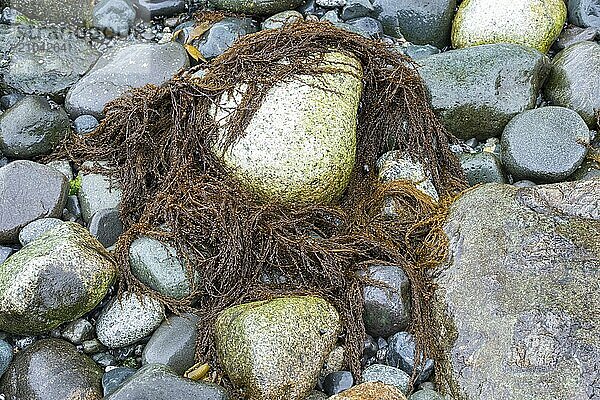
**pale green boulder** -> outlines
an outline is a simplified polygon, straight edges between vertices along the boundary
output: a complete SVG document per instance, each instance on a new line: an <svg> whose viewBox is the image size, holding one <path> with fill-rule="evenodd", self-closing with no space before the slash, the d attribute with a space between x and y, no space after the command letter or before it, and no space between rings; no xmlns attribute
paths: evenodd
<svg viewBox="0 0 600 400"><path fill-rule="evenodd" d="M341 72L325 73L318 77L300 76L277 84L267 93L263 103L245 129L245 135L223 153L221 137L213 148L237 178L249 189L265 199L284 202L311 203L331 202L339 197L347 186L355 162L357 113L362 87L361 81L362 71L361 65L357 59L340 53L329 53L324 61L324 66L333 66ZM215 114L220 123L225 123L239 102L243 88L239 88L237 95L223 98Z"/></svg>
<svg viewBox="0 0 600 400"><path fill-rule="evenodd" d="M224 311L219 315L215 325L216 346L220 363L233 383L244 390L246 396L253 400L283 399L290 400L302 400L308 397L316 383L325 360L334 347L341 329L340 317L334 307L321 298L310 296L281 298L244 304L232 307Z"/></svg>
<svg viewBox="0 0 600 400"><path fill-rule="evenodd" d="M566 20L567 14L567 9L563 0L464 0L460 6L455 16L452 29L452 44L454 48L464 48L483 44L502 43L515 43L535 48L545 54L559 35Z"/></svg>
<svg viewBox="0 0 600 400"><path fill-rule="evenodd" d="M21 249L0 266L0 330L18 334L35 335L52 329L63 323L77 319L94 308L104 297L117 275L117 268L112 259L101 244L84 228L75 223L65 222L51 229Z"/></svg>

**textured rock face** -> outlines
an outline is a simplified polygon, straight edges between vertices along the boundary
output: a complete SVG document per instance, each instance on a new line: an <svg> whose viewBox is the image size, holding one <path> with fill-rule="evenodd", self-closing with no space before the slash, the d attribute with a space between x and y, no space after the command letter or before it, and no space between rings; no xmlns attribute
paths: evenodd
<svg viewBox="0 0 600 400"><path fill-rule="evenodd" d="M569 108L577 112L586 122L591 127L596 126L596 110L600 109L600 44L586 41L572 45L555 56L550 74L544 89L544 95L552 104Z"/></svg>
<svg viewBox="0 0 600 400"><path fill-rule="evenodd" d="M77 352L74 346L62 340L52 339L44 339L37 342L18 353L0 382L0 393L6 394L6 400L73 400L77 399L94 400L102 400L102 391L101 384L102 372L90 358Z"/></svg>
<svg viewBox="0 0 600 400"><path fill-rule="evenodd" d="M93 0L66 0L58 2L54 0L20 0L9 2L10 5L20 11L28 17L34 19L46 22L57 23L66 23L87 26L91 23L92 13L94 2Z"/></svg>
<svg viewBox="0 0 600 400"><path fill-rule="evenodd" d="M89 234L86 229L75 223L66 222L51 229L15 254L0 266L0 330L20 334L37 334L52 329L65 322L76 319L92 309L100 302L115 279L117 268L100 243Z"/></svg>
<svg viewBox="0 0 600 400"><path fill-rule="evenodd" d="M358 60L338 53L330 53L327 58L326 63L338 62L334 68L340 68L349 73L323 74L320 80L314 77L302 77L278 84L267 93L263 103L250 122L243 137L236 142L224 154L217 143L215 152L223 155L224 162L247 187L265 198L286 202L329 202L340 196L347 186L355 161L357 112L361 91L361 67ZM227 118L231 109L236 106L236 99L224 99L217 114L217 119Z"/></svg>
<svg viewBox="0 0 600 400"><path fill-rule="evenodd" d="M305 3L305 0L224 0L209 0L210 4L217 8L238 13L270 15L286 10L293 9L300 6Z"/></svg>
<svg viewBox="0 0 600 400"><path fill-rule="evenodd" d="M544 53L548 51L550 47L559 35L565 22L567 14L566 6L563 0L465 0L461 4L454 20L452 31L452 45L456 48L460 48L493 43L513 43L533 47Z"/></svg>
<svg viewBox="0 0 600 400"><path fill-rule="evenodd" d="M341 329L340 318L335 309L325 301L319 298L309 296L282 298L245 304L229 308L220 314L215 325L215 337L219 361L233 382L244 389L249 398L256 400L283 398L291 400L301 400L308 396L316 383L322 366L328 354L333 348Z"/></svg>
<svg viewBox="0 0 600 400"><path fill-rule="evenodd" d="M595 398L600 388L597 365L600 361L599 323L600 285L597 272L600 267L600 207L598 198L600 179L518 189L509 185L487 184L467 193L453 205L446 228L449 237L452 258L449 267L439 279L438 299L447 307L446 337L456 342L449 343L453 375L463 395L472 400L522 399L527 400L584 399Z"/></svg>
<svg viewBox="0 0 600 400"><path fill-rule="evenodd" d="M517 114L535 106L538 93L549 70L550 65L547 57L536 50L513 44L493 44L451 51L428 57L419 61L422 66L419 71L430 93L432 106L447 129L456 136L463 139L473 138L484 139L499 136L507 123Z"/></svg>

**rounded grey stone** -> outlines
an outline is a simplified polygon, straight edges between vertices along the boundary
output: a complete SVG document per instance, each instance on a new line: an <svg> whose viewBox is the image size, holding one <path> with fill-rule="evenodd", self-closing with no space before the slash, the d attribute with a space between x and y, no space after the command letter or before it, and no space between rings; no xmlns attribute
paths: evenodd
<svg viewBox="0 0 600 400"><path fill-rule="evenodd" d="M37 220L33 221L22 228L19 234L19 241L23 247L25 246L40 236L47 231L58 225L62 224L64 222L62 220L55 218L44 218Z"/></svg>
<svg viewBox="0 0 600 400"><path fill-rule="evenodd" d="M102 379L103 392L105 397L110 395L120 387L126 380L137 372L136 370L131 368L125 367L118 367L120 368L115 368L108 371L103 374Z"/></svg>
<svg viewBox="0 0 600 400"><path fill-rule="evenodd" d="M381 382L388 385L394 386L401 390L403 393L407 393L410 376L405 372L398 368L386 365L378 364L373 364L365 369L362 374L362 382Z"/></svg>
<svg viewBox="0 0 600 400"><path fill-rule="evenodd" d="M398 332L388 339L388 349L386 355L386 364L392 367L399 368L407 374L411 376L415 367L415 349L416 345L413 336L407 332ZM416 384L426 381L432 374L434 367L434 361L430 359L426 359L422 366L418 366Z"/></svg>
<svg viewBox="0 0 600 400"><path fill-rule="evenodd" d="M77 194L80 204L82 217L85 223L89 223L94 215L101 210L110 209L118 209L122 198L122 191L117 181L112 177L99 173L86 173L80 172L81 180L81 185ZM96 163L89 162L85 162L82 167L93 167ZM105 164L99 163L100 167Z"/></svg>
<svg viewBox="0 0 600 400"><path fill-rule="evenodd" d="M101 30L108 29L113 34L125 36L129 33L129 29L133 26L136 16L136 12L130 0L101 0L94 6L93 13L93 26Z"/></svg>
<svg viewBox="0 0 600 400"><path fill-rule="evenodd" d="M326 376L323 382L323 388L324 392L331 396L342 392L352 387L354 383L354 380L351 373L348 371L338 371L330 373Z"/></svg>
<svg viewBox="0 0 600 400"><path fill-rule="evenodd" d="M184 12L186 8L186 4L185 0L133 0L138 12L138 16L144 20L148 21L157 16L164 16L168 17L180 13Z"/></svg>
<svg viewBox="0 0 600 400"><path fill-rule="evenodd" d="M94 116L90 115L79 115L74 121L75 132L80 135L84 135L90 133L98 126L99 122Z"/></svg>
<svg viewBox="0 0 600 400"><path fill-rule="evenodd" d="M369 16L373 16L374 12L374 8L370 0L347 0L345 5L342 10L341 15L342 20L348 20L356 18Z"/></svg>
<svg viewBox="0 0 600 400"><path fill-rule="evenodd" d="M288 10L276 14L266 19L262 24L262 29L277 29L281 28L285 25L300 21L304 19L303 15L297 11L293 10Z"/></svg>
<svg viewBox="0 0 600 400"><path fill-rule="evenodd" d="M216 23L199 39L193 41L192 43L200 52L205 58L209 59L214 58L220 55L233 45L234 42L241 37L259 31L259 26L255 21L249 18L239 18L227 17Z"/></svg>
<svg viewBox="0 0 600 400"><path fill-rule="evenodd" d="M430 389L424 389L414 392L409 398L409 400L445 400L445 399L442 395L435 391Z"/></svg>
<svg viewBox="0 0 600 400"><path fill-rule="evenodd" d="M107 248L115 244L120 235L123 233L123 226L119 215L119 211L115 209L103 209L94 213L89 223L89 229L92 236L96 237L103 246Z"/></svg>
<svg viewBox="0 0 600 400"><path fill-rule="evenodd" d="M5 341L0 339L0 379L4 373L8 368L13 359L13 349L11 345Z"/></svg>
<svg viewBox="0 0 600 400"><path fill-rule="evenodd" d="M581 117L575 112L569 109L561 107L550 106L524 112L514 117L507 125L503 133L501 142L502 148L502 157L506 170L516 179L526 179L542 182L556 182L565 179L577 169L583 161L587 152L586 146L590 139L589 129Z"/></svg>

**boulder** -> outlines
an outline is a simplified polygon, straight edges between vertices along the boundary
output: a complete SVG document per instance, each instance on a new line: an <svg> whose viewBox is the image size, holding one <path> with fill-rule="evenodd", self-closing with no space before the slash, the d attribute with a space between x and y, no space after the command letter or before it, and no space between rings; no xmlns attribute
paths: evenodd
<svg viewBox="0 0 600 400"><path fill-rule="evenodd" d="M453 204L445 229L450 241L450 258L448 265L437 281L439 288L437 292L438 317L443 320L447 333L443 335L450 360L449 365L445 365L464 397L475 400L526 399L546 400L591 398L599 390L597 365L600 361L600 283L597 272L600 267L600 208L597 195L600 191L600 179L520 188L499 184L486 184L466 193Z"/></svg>
<svg viewBox="0 0 600 400"><path fill-rule="evenodd" d="M94 27L113 35L127 36L131 27L133 26L135 20L136 12L130 0L101 0L94 6L93 15L93 23Z"/></svg>
<svg viewBox="0 0 600 400"><path fill-rule="evenodd" d="M254 0L250 1L244 0L209 0L209 3L216 8L236 13L247 14L272 15L282 11L293 9L300 6L305 3L306 0Z"/></svg>

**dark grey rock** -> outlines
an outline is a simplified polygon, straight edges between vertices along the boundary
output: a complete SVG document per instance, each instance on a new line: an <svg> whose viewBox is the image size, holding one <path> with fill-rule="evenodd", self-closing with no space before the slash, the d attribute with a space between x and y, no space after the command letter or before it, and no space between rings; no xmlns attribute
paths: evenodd
<svg viewBox="0 0 600 400"><path fill-rule="evenodd" d="M123 226L117 209L103 209L93 214L89 224L90 233L100 241L104 247L108 247L112 246L123 232Z"/></svg>
<svg viewBox="0 0 600 400"><path fill-rule="evenodd" d="M11 345L4 340L0 340L0 379L8 368L13 359L13 350Z"/></svg>
<svg viewBox="0 0 600 400"><path fill-rule="evenodd" d="M24 97L22 94L18 93L12 93L10 94L4 95L0 97L0 106L5 110L10 108L13 106L20 100Z"/></svg>
<svg viewBox="0 0 600 400"><path fill-rule="evenodd" d="M544 55L534 49L512 44L492 44L450 51L428 57L420 60L421 67L419 71L429 91L433 108L447 129L456 136L463 139L477 138L484 139L500 135L505 126L516 114L535 107L539 91L549 69L549 61Z"/></svg>
<svg viewBox="0 0 600 400"><path fill-rule="evenodd" d="M191 42L200 52L205 58L210 59L216 57L226 51L238 38L258 31L259 27L255 21L249 18L239 18L227 17L216 23L198 39Z"/></svg>
<svg viewBox="0 0 600 400"><path fill-rule="evenodd" d="M406 332L399 332L389 338L388 345L388 349L386 357L386 364L393 367L400 369L410 376L411 376L415 367L414 353L415 351L415 344L414 339L410 333ZM416 381L417 384L428 380L434 368L434 363L432 359L427 359L422 367L418 367L417 371L418 377Z"/></svg>
<svg viewBox="0 0 600 400"><path fill-rule="evenodd" d="M0 151L10 158L27 159L48 154L53 151L55 147L67 134L70 128L70 121L65 111L60 106L52 105L45 98L37 96L26 96L0 116Z"/></svg>
<svg viewBox="0 0 600 400"><path fill-rule="evenodd" d="M362 382L381 382L387 385L394 386L404 393L407 392L410 379L410 376L405 372L398 368L381 364L373 364L364 370L362 374Z"/></svg>
<svg viewBox="0 0 600 400"><path fill-rule="evenodd" d="M64 175L50 167L29 161L19 160L0 168L0 243L17 243L19 233L22 227L37 219L48 217L60 217L65 204L68 193L68 182Z"/></svg>
<svg viewBox="0 0 600 400"><path fill-rule="evenodd" d="M373 16L374 12L374 8L370 0L347 0L345 5L342 10L341 14L342 20L349 20L361 17Z"/></svg>
<svg viewBox="0 0 600 400"><path fill-rule="evenodd" d="M506 179L499 159L495 154L488 152L478 152L480 153L468 154L461 154L459 157L463 171L465 172L468 183L472 186L479 184L496 182L497 183L506 183Z"/></svg>
<svg viewBox="0 0 600 400"><path fill-rule="evenodd" d="M351 26L354 28L363 32L363 36L367 36L374 39L380 38L383 34L383 27L379 21L371 17L361 17L345 21L346 24Z"/></svg>
<svg viewBox="0 0 600 400"><path fill-rule="evenodd" d="M99 124L98 120L94 116L90 115L81 115L74 120L74 124L75 132L79 135L84 135L92 132Z"/></svg>
<svg viewBox="0 0 600 400"><path fill-rule="evenodd" d="M50 400L83 399L98 400L102 398L101 378L102 373L90 358L77 352L76 348L67 342L56 339L45 339L36 342L17 354L0 381L0 392L4 393L7 400Z"/></svg>
<svg viewBox="0 0 600 400"><path fill-rule="evenodd" d="M352 387L354 383L354 380L351 373L348 371L338 371L330 373L326 376L323 382L323 388L324 392L331 396L339 393Z"/></svg>
<svg viewBox="0 0 600 400"><path fill-rule="evenodd" d="M25 246L42 235L42 234L58 225L62 224L64 222L62 220L55 218L43 218L31 222L21 229L19 236L19 241L23 247Z"/></svg>
<svg viewBox="0 0 600 400"><path fill-rule="evenodd" d="M67 202L65 207L69 214L71 216L76 220L81 219L82 215L81 209L78 197L75 195L71 195L67 197Z"/></svg>
<svg viewBox="0 0 600 400"><path fill-rule="evenodd" d="M138 16L144 20L148 21L155 17L160 16L168 17L185 11L186 2L183 0L132 0L136 7Z"/></svg>
<svg viewBox="0 0 600 400"><path fill-rule="evenodd" d="M364 345L363 354L366 358L370 358L375 356L378 349L377 343L372 336L371 336L367 334L365 338Z"/></svg>
<svg viewBox="0 0 600 400"><path fill-rule="evenodd" d="M93 26L112 35L127 36L131 27L133 26L136 16L136 12L130 0L101 0L94 6L93 13Z"/></svg>
<svg viewBox="0 0 600 400"><path fill-rule="evenodd" d="M445 229L450 241L449 263L437 280L437 313L449 335L442 335L440 345L448 349L449 363L443 366L461 390L451 397L497 400L504 399L587 399L599 390L597 365L600 361L600 327L596 312L600 306L599 276L597 272L600 265L600 210L598 199L600 179L544 185L520 189L509 185L487 184L467 192L453 204Z"/></svg>
<svg viewBox="0 0 600 400"><path fill-rule="evenodd" d="M513 175L514 179L527 179L539 182L555 182L566 179L570 175L581 165L587 152L586 144L589 144L590 134L587 125L577 113L569 109L561 107L550 106L527 111L514 117L507 125L502 136L502 159L507 172Z"/></svg>
<svg viewBox="0 0 600 400"><path fill-rule="evenodd" d="M582 27L600 27L600 2L596 0L568 0L568 19L569 23Z"/></svg>
<svg viewBox="0 0 600 400"><path fill-rule="evenodd" d="M227 400L226 390L221 387L210 383L193 381L179 376L171 369L167 366L156 364L152 364L144 367L137 372L112 394L105 399L108 400L128 400L133 399L156 400L172 399L183 400Z"/></svg>
<svg viewBox="0 0 600 400"><path fill-rule="evenodd" d="M366 286L364 289L364 310L363 317L367 333L375 337L388 337L399 331L406 329L410 320L410 308L411 304L410 287L410 283L408 278L400 266L390 265L373 265L368 268L368 277L382 283L382 287L372 286Z"/></svg>
<svg viewBox="0 0 600 400"><path fill-rule="evenodd" d="M434 46L430 45L418 45L410 44L405 48L403 49L403 53L414 60L420 60L430 56L436 54L440 53L440 49Z"/></svg>
<svg viewBox="0 0 600 400"><path fill-rule="evenodd" d="M255 0L251 1L243 0L209 0L209 4L215 7L215 8L242 14L272 15L282 11L293 9L302 5L307 0Z"/></svg>
<svg viewBox="0 0 600 400"><path fill-rule="evenodd" d="M81 181L81 185L77 194L80 204L82 217L85 222L89 223L94 215L101 210L110 209L118 209L121 201L122 193L118 183L112 178L106 175L99 173L88 173L80 171ZM82 167L92 167L96 164L85 162ZM104 164L99 163L100 167Z"/></svg>
<svg viewBox="0 0 600 400"><path fill-rule="evenodd" d="M102 353L93 354L91 357L93 361L97 363L100 366L104 368L114 366L116 366L118 363L117 359L111 354L106 352L102 352Z"/></svg>
<svg viewBox="0 0 600 400"><path fill-rule="evenodd" d="M113 393L130 377L137 372L135 369L124 367L118 367L110 370L104 373L102 379L103 392L105 397L109 396Z"/></svg>
<svg viewBox="0 0 600 400"><path fill-rule="evenodd" d="M74 321L66 325L62 332L62 337L66 340L76 345L82 344L84 340L90 339L93 335L94 328L90 322L85 319L81 318Z"/></svg>
<svg viewBox="0 0 600 400"><path fill-rule="evenodd" d="M94 308L104 297L116 277L117 269L112 259L100 244L80 225L68 221L54 227L9 258L0 270L0 329L14 334L38 334L52 329L62 324L80 317Z"/></svg>
<svg viewBox="0 0 600 400"><path fill-rule="evenodd" d="M118 97L129 89L150 84L160 85L175 75L180 69L185 68L189 65L188 55L180 44L173 42L164 45L154 44L132 44L112 49L103 55L88 73L72 87L67 94L65 101L65 107L72 118L88 114L100 118L103 114L103 109L106 103Z"/></svg>
<svg viewBox="0 0 600 400"><path fill-rule="evenodd" d="M198 317L192 314L184 314L180 316L173 315L165 320L154 333L144 349L142 356L142 364L162 364L167 365L172 368L175 372L181 375L188 369L194 365L195 345L198 334L198 326L197 328Z"/></svg>
<svg viewBox="0 0 600 400"><path fill-rule="evenodd" d="M596 110L600 109L600 47L598 43L585 41L573 45L558 53L553 60L551 72L544 87L544 95L551 104L565 107L575 110L591 128L596 126Z"/></svg>
<svg viewBox="0 0 600 400"><path fill-rule="evenodd" d="M62 95L83 76L99 57L99 53L90 46L85 40L77 38L70 30L53 27L44 27L37 25L0 25L0 53L10 56L9 61L4 63L0 67L0 72L3 87L12 92L41 95ZM48 8L53 9L57 8L54 0L19 0L18 4L29 1L52 3ZM77 0L83 3L89 3L89 0Z"/></svg>
<svg viewBox="0 0 600 400"><path fill-rule="evenodd" d="M455 0L416 1L412 0L373 0L373 5L380 21L383 25L386 34L400 38L404 37L409 41L416 44L431 44L439 48L445 48L450 42L450 32L456 4Z"/></svg>
<svg viewBox="0 0 600 400"><path fill-rule="evenodd" d="M558 38L553 45L553 48L557 50L562 50L574 44L585 41L592 41L596 39L600 33L599 28L591 27L587 28L583 28L576 26L569 26L563 30Z"/></svg>

